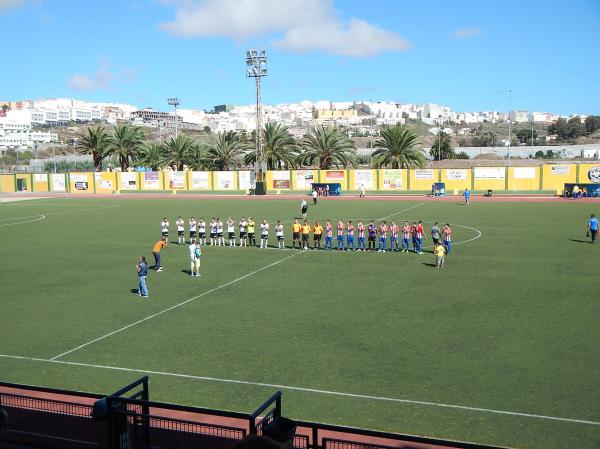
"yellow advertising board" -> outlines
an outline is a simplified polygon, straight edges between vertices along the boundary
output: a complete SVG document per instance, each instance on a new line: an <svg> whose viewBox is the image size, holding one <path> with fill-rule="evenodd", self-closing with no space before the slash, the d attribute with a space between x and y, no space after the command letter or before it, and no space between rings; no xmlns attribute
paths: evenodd
<svg viewBox="0 0 600 449"><path fill-rule="evenodd" d="M546 164L542 166L543 172L542 190L552 190L558 192L563 190L565 183L575 183L577 175L577 168L576 164Z"/></svg>
<svg viewBox="0 0 600 449"><path fill-rule="evenodd" d="M33 191L38 192L48 192L49 182L49 175L46 173L43 173L39 174L33 174Z"/></svg>
<svg viewBox="0 0 600 449"><path fill-rule="evenodd" d="M405 169L378 169L378 190L385 191L407 191L407 176L408 171Z"/></svg>
<svg viewBox="0 0 600 449"><path fill-rule="evenodd" d="M117 172L94 172L95 191L96 193L105 194L110 194L117 190Z"/></svg>
<svg viewBox="0 0 600 449"><path fill-rule="evenodd" d="M455 190L459 191L463 191L471 188L472 176L472 170L469 168L461 168L459 169L441 169L441 182L445 183L446 193L449 194Z"/></svg>
<svg viewBox="0 0 600 449"><path fill-rule="evenodd" d="M85 194L94 193L94 180L93 173L69 173L68 177L69 187L69 192L76 194Z"/></svg>
<svg viewBox="0 0 600 449"><path fill-rule="evenodd" d="M409 169L410 183L410 191L431 191L433 183L438 182L439 176L439 169L433 169L430 168L426 169Z"/></svg>
<svg viewBox="0 0 600 449"><path fill-rule="evenodd" d="M340 169L334 168L335 169L320 170L319 175L319 183L337 183L341 184L342 191L348 190L348 171L344 169Z"/></svg>
<svg viewBox="0 0 600 449"><path fill-rule="evenodd" d="M489 190L505 190L506 174L506 167L502 166L500 167L474 167L472 175L473 177L473 190L480 190L484 191Z"/></svg>
<svg viewBox="0 0 600 449"><path fill-rule="evenodd" d="M348 170L349 190L359 191L363 188L367 191L373 191L378 189L378 171L373 169L357 169L353 170Z"/></svg>
<svg viewBox="0 0 600 449"><path fill-rule="evenodd" d="M303 191L301 192L310 191L312 183L317 183L319 175L319 170L315 169L307 169L303 170L293 170L291 173L292 189L296 191Z"/></svg>
<svg viewBox="0 0 600 449"><path fill-rule="evenodd" d="M508 182L508 190L538 190L540 186L539 180L540 180L540 166L529 166L527 167L509 167L508 171L509 175Z"/></svg>

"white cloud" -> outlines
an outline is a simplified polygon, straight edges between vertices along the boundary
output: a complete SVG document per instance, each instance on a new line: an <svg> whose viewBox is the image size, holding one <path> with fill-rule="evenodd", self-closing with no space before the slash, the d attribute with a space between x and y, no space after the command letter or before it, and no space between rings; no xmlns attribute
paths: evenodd
<svg viewBox="0 0 600 449"><path fill-rule="evenodd" d="M114 82L121 81L130 81L135 78L136 73L133 69L127 68L123 69L120 75L113 74L110 70L109 64L106 62L102 62L99 69L93 75L83 74L75 74L67 81L67 85L73 90L81 92L88 92L100 90L114 90Z"/></svg>
<svg viewBox="0 0 600 449"><path fill-rule="evenodd" d="M273 44L280 48L292 51L307 51L318 50L350 56L369 56L388 51L403 51L410 48L411 44L397 33L380 28L363 20L354 18L345 23L336 16L332 0L162 0L167 4L177 5L174 21L161 24L160 28L175 35L187 37L224 37L242 40L276 33L278 36Z"/></svg>
<svg viewBox="0 0 600 449"><path fill-rule="evenodd" d="M458 29L452 33L452 37L457 38L466 38L478 36L482 34L482 30L478 28L465 28L461 29Z"/></svg>
<svg viewBox="0 0 600 449"><path fill-rule="evenodd" d="M15 7L23 5L24 1L22 0L0 0L0 11L11 8L11 7Z"/></svg>

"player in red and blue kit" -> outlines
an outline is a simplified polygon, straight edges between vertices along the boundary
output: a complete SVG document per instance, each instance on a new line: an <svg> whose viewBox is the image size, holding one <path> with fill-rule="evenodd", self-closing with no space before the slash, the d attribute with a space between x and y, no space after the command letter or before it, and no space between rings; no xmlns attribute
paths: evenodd
<svg viewBox="0 0 600 449"><path fill-rule="evenodd" d="M384 252L386 251L387 241L387 237L388 227L385 221L382 221L382 222L379 228L380 237L379 242L379 248L378 252Z"/></svg>
<svg viewBox="0 0 600 449"><path fill-rule="evenodd" d="M355 227L350 219L346 227L347 231L346 244L346 251L350 251L350 247L351 245L353 251L355 250L354 235Z"/></svg>
<svg viewBox="0 0 600 449"><path fill-rule="evenodd" d="M424 231L423 227L422 222L420 219L419 221L415 228L416 240L417 245L416 252L419 254L423 254L422 247L424 236Z"/></svg>
<svg viewBox="0 0 600 449"><path fill-rule="evenodd" d="M345 226L342 220L343 219L339 219L337 225L337 250L344 250L344 230Z"/></svg>
<svg viewBox="0 0 600 449"><path fill-rule="evenodd" d="M331 220L327 220L325 227L325 236L326 234L325 243L325 249L329 251L333 250L332 249L333 229L332 225L330 221Z"/></svg>
<svg viewBox="0 0 600 449"><path fill-rule="evenodd" d="M417 246L418 246L416 234L416 229L417 223L415 222L413 222L410 228L411 238L412 243L413 247L413 252L417 253Z"/></svg>
<svg viewBox="0 0 600 449"><path fill-rule="evenodd" d="M360 220L357 225L358 237L358 251L363 251L363 253L366 249L365 232L365 227Z"/></svg>
<svg viewBox="0 0 600 449"><path fill-rule="evenodd" d="M445 247L446 251L446 255L449 255L451 250L451 240L452 230L450 226L450 224L446 224L442 230L443 240L443 246Z"/></svg>
<svg viewBox="0 0 600 449"><path fill-rule="evenodd" d="M411 227L408 222L409 221L405 221L403 226L401 230L402 234L402 252L409 252L410 248Z"/></svg>
<svg viewBox="0 0 600 449"><path fill-rule="evenodd" d="M390 232L390 250L396 252L400 250L398 239L398 233L400 229L398 225L393 220L392 223L389 228Z"/></svg>

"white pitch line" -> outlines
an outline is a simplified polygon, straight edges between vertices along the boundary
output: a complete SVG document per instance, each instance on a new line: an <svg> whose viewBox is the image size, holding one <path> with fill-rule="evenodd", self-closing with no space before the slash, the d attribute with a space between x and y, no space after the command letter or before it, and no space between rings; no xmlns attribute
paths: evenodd
<svg viewBox="0 0 600 449"><path fill-rule="evenodd" d="M246 385L281 389L286 390L353 398L371 400L419 405L489 413L557 421L580 424L600 426L600 422L585 420L511 411L459 405L398 398L342 392L333 390L326 390L261 382L257 382L177 373L102 365L76 362L11 355L0 354L2 358L59 364L82 367L148 374L222 383Z"/></svg>
<svg viewBox="0 0 600 449"><path fill-rule="evenodd" d="M279 264L291 258L304 253L300 251L270 264L253 271L226 283L213 288L201 294L200 294L176 304L151 315L145 317L132 323L80 345L51 358L50 361L55 361L60 358L99 341L125 330L161 315L202 297L240 281L269 268Z"/></svg>
<svg viewBox="0 0 600 449"><path fill-rule="evenodd" d="M23 224L40 221L45 220L46 216L42 214L26 217L17 217L8 219L4 219L0 220L0 221L4 221L17 220L27 218L32 218L27 220L14 222L12 223L2 223L1 222L0 227L18 225ZM38 218L33 218L36 217Z"/></svg>

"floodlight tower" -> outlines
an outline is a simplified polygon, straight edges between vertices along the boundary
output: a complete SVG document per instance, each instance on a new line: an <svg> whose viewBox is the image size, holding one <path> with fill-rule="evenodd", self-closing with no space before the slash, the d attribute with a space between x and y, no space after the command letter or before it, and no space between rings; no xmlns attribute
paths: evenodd
<svg viewBox="0 0 600 449"><path fill-rule="evenodd" d="M178 123L177 117L178 119L177 112L177 108L180 103L179 99L175 97L171 98L167 99L169 105L174 106L175 112L174 118L175 122L175 138L179 137L178 136Z"/></svg>
<svg viewBox="0 0 600 449"><path fill-rule="evenodd" d="M246 56L246 76L255 78L256 92L256 130L255 134L256 150L256 162L255 166L256 178L256 183L255 194L266 194L265 183L265 177L266 165L264 161L263 144L261 136L262 126L261 84L261 77L267 76L267 59L265 50L248 50Z"/></svg>

